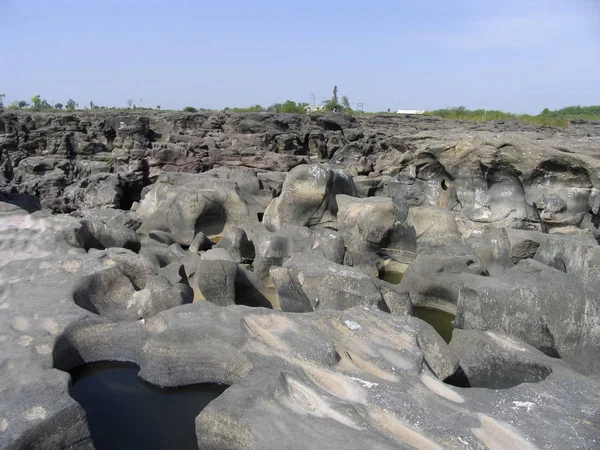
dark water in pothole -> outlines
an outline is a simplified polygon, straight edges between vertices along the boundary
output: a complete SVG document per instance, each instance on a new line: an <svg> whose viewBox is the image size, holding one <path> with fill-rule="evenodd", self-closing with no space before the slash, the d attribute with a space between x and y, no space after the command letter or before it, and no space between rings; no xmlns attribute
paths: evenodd
<svg viewBox="0 0 600 450"><path fill-rule="evenodd" d="M451 340L453 329L454 329L452 323L455 319L455 315L439 310L421 307L414 307L414 316L418 317L433 326L434 328L448 344Z"/></svg>
<svg viewBox="0 0 600 450"><path fill-rule="evenodd" d="M385 281L391 284L400 284L401 281L403 276L403 273L395 271L381 271L379 277L380 279Z"/></svg>
<svg viewBox="0 0 600 450"><path fill-rule="evenodd" d="M455 315L445 312L440 310L422 307L414 307L414 315L433 326L435 330L439 333L446 342L449 343L451 339L453 330L454 329L452 323L455 319ZM404 273L388 270L384 270L379 273L379 278L391 284L400 284Z"/></svg>
<svg viewBox="0 0 600 450"><path fill-rule="evenodd" d="M73 381L71 396L82 406L86 412L93 442L98 450L140 449L149 450L169 449L188 450L198 450L195 430L195 418L209 403L223 393L228 386L217 384L201 384L177 388L161 388L148 384L138 377L139 367L133 363L110 362L100 362L80 366L70 371Z"/></svg>

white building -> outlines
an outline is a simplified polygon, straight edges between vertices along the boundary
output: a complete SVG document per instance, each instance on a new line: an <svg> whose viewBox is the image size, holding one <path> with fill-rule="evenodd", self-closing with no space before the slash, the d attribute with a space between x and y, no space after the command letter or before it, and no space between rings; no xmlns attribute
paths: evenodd
<svg viewBox="0 0 600 450"><path fill-rule="evenodd" d="M305 111L308 113L319 112L321 112L325 110L325 105L309 105L305 107Z"/></svg>
<svg viewBox="0 0 600 450"><path fill-rule="evenodd" d="M425 113L427 111L423 110L399 110L398 109L397 114L421 115Z"/></svg>

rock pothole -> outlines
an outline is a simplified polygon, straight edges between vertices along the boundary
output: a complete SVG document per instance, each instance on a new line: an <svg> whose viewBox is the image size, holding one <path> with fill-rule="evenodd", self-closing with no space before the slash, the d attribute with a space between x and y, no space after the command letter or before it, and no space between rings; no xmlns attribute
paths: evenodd
<svg viewBox="0 0 600 450"><path fill-rule="evenodd" d="M175 448L185 450L198 450L198 443L195 422L197 416L209 403L224 393L228 386L221 384L207 383L171 388L162 388L147 383L138 376L139 367L132 363L104 361L74 367L70 372L72 379L70 394L85 410L93 444L97 450L129 450L135 448L143 448L149 450L163 450L167 448Z"/></svg>
<svg viewBox="0 0 600 450"><path fill-rule="evenodd" d="M79 306L95 314L114 320L137 320L153 316L159 312L176 306L191 302L193 298L193 292L189 286L182 284L171 285L166 278L158 276L148 277L145 284L136 289L136 285L116 265L94 273L85 277L76 285L73 295L74 302Z"/></svg>

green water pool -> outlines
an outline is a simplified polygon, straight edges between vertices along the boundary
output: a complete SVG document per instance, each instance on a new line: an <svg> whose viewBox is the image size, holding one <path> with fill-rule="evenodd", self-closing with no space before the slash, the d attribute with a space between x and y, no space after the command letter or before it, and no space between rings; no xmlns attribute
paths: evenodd
<svg viewBox="0 0 600 450"><path fill-rule="evenodd" d="M418 317L433 326L436 330L447 343L449 343L452 337L453 327L452 323L455 318L455 315L442 311L434 309L421 307L414 307L414 316Z"/></svg>
<svg viewBox="0 0 600 450"><path fill-rule="evenodd" d="M452 323L455 319L455 315L440 310L423 307L416 307L414 310L414 315L419 318L432 325L435 329L448 344L452 338L453 327ZM391 284L400 284L403 276L402 272L388 270L384 270L379 273L379 278Z"/></svg>
<svg viewBox="0 0 600 450"><path fill-rule="evenodd" d="M400 284L401 281L403 276L403 273L395 271L381 271L380 274L379 278L391 284Z"/></svg>

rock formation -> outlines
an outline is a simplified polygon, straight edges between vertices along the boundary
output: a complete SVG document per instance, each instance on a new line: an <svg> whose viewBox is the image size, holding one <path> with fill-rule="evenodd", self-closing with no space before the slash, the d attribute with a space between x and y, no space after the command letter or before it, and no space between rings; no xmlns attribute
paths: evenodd
<svg viewBox="0 0 600 450"><path fill-rule="evenodd" d="M199 449L332 449L457 448L488 449L598 448L600 444L600 123L577 122L567 129L540 128L515 122L463 123L424 117L199 113L129 113L61 114L1 112L0 125L0 449L93 449L84 409L69 396L71 368L87 363L112 360L136 362L143 380L165 388L213 381L231 386L195 418ZM423 306L456 314L452 339L448 345L431 325L412 315ZM391 269L403 274L396 286L379 277Z"/></svg>

